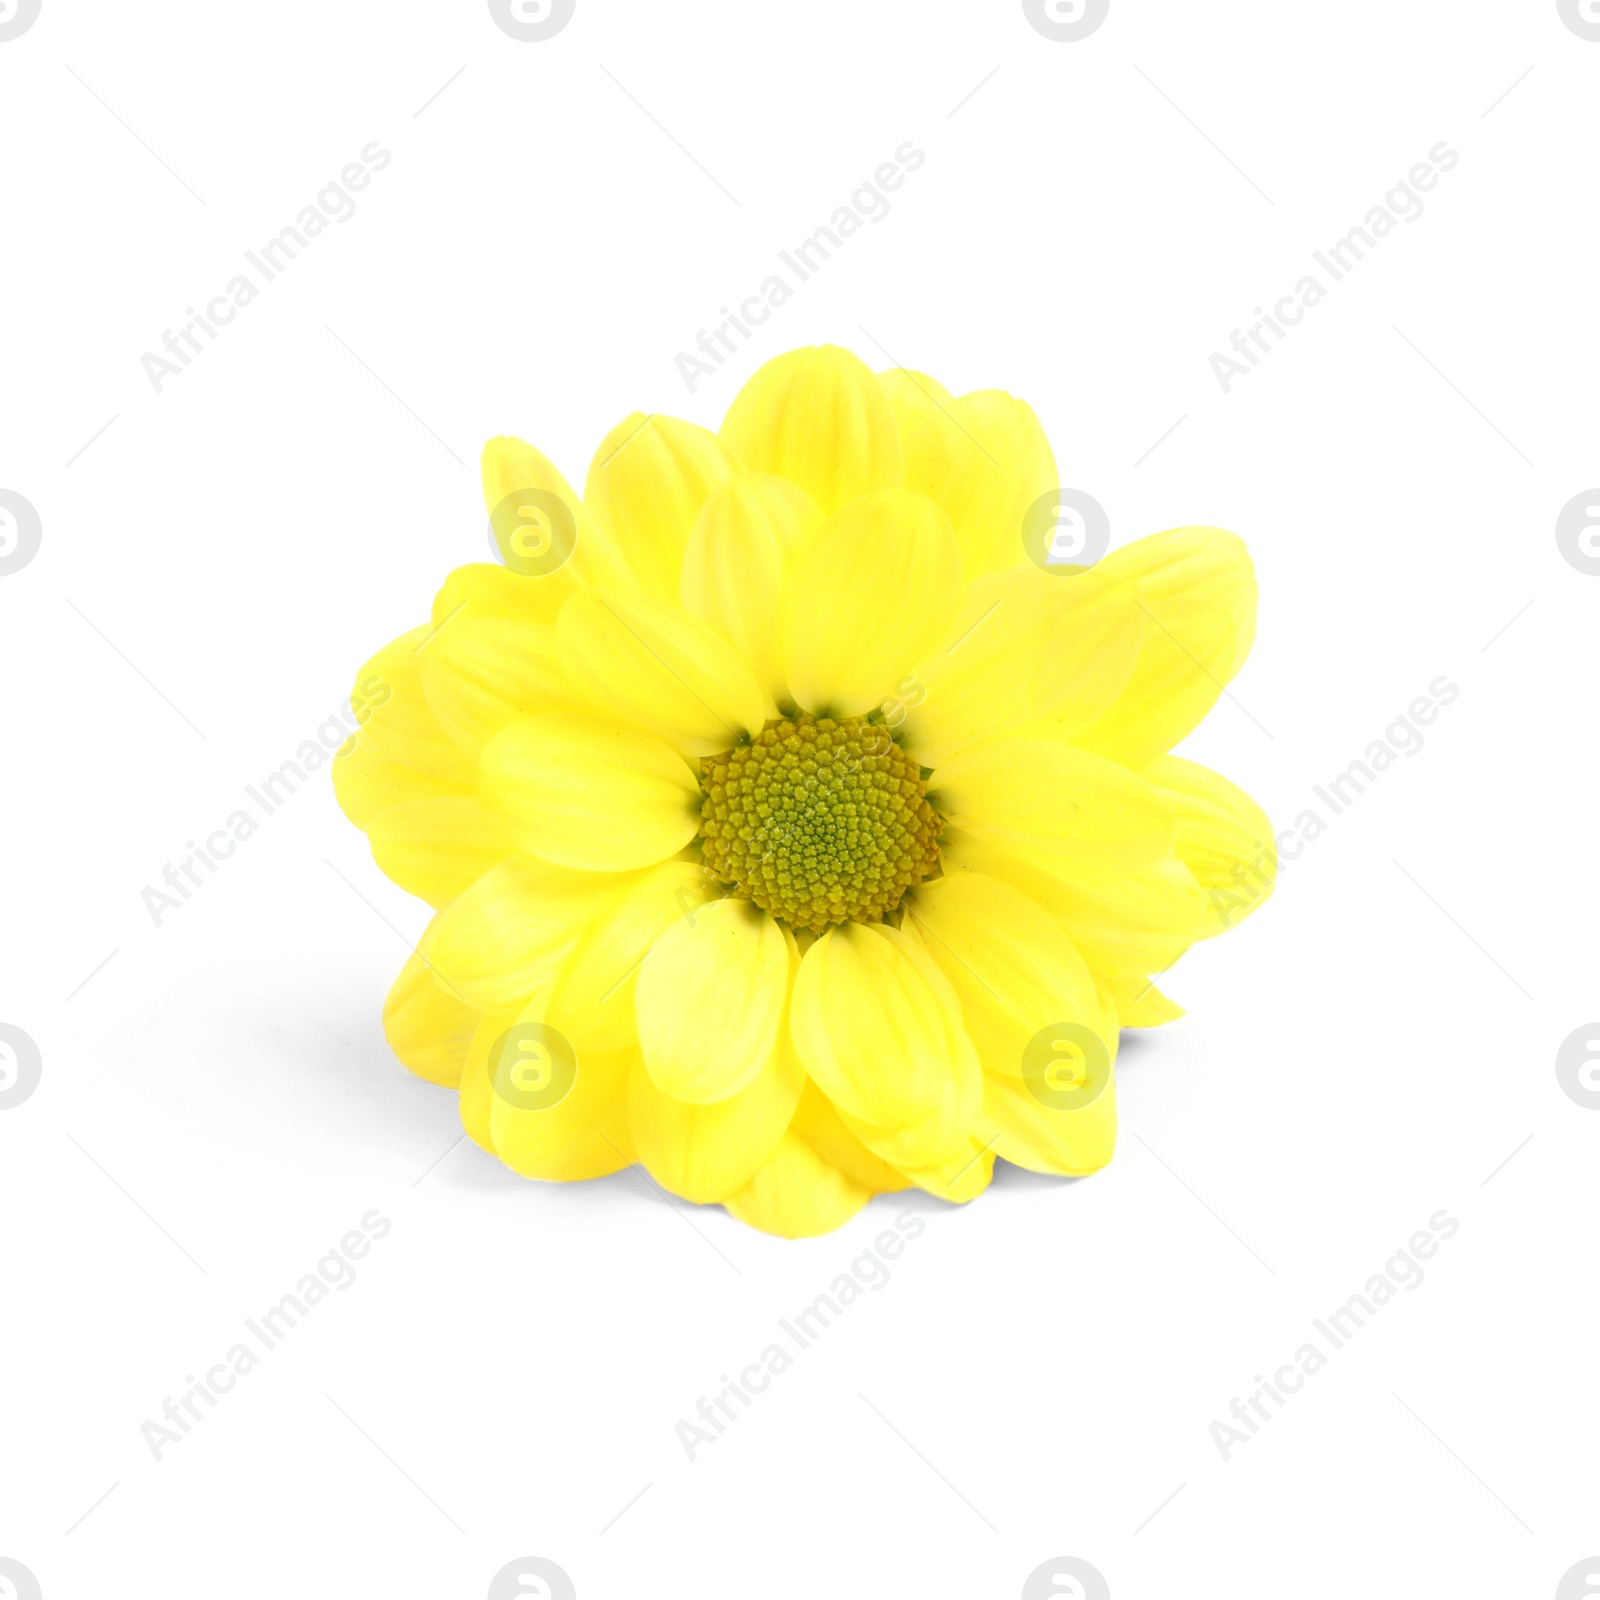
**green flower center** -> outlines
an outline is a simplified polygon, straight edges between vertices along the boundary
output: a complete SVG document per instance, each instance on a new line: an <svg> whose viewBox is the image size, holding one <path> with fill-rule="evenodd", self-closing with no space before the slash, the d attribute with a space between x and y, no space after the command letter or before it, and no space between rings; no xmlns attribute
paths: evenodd
<svg viewBox="0 0 1600 1600"><path fill-rule="evenodd" d="M862 717L819 719L803 712L794 719L770 720L751 743L702 759L702 842L705 867L736 896L748 899L796 929L817 931L845 921L876 922L898 907L906 890L929 876L937 864L940 821L926 799L920 767L892 739L887 729Z"/></svg>

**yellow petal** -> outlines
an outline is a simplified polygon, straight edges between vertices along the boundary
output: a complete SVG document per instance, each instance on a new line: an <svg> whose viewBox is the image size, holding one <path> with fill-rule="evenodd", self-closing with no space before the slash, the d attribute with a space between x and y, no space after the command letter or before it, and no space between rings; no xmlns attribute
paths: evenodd
<svg viewBox="0 0 1600 1600"><path fill-rule="evenodd" d="M1137 1028L1154 1027L1182 1017L1186 1012L1155 987L1153 980L1142 976L1111 976L1105 980L1117 1005L1120 1027Z"/></svg>
<svg viewBox="0 0 1600 1600"><path fill-rule="evenodd" d="M1176 824L1171 806L1143 779L1114 763L1057 741L1027 738L1001 738L967 748L935 770L927 785L930 802L944 819L989 844L1062 876L1091 881L1119 877L1163 858L1171 851Z"/></svg>
<svg viewBox="0 0 1600 1600"><path fill-rule="evenodd" d="M448 623L495 618L548 625L552 623L572 585L554 591L548 582L517 574L503 566L491 563L472 563L453 569L435 595L430 620L434 629L441 629Z"/></svg>
<svg viewBox="0 0 1600 1600"><path fill-rule="evenodd" d="M634 1052L576 1054L564 1048L563 1041L537 1026L538 1016L524 1013L495 1041L488 1054L486 1075L490 1084L489 1129L495 1151L506 1165L525 1177L554 1181L574 1181L607 1175L631 1164L635 1158L627 1125L627 1076ZM520 1079L521 1063L530 1059L530 1042L563 1091L553 1104L544 1104L545 1095L524 1093Z"/></svg>
<svg viewBox="0 0 1600 1600"><path fill-rule="evenodd" d="M798 1135L789 1131L749 1182L723 1202L730 1215L750 1226L784 1238L813 1237L836 1230L863 1208L871 1192L828 1164Z"/></svg>
<svg viewBox="0 0 1600 1600"><path fill-rule="evenodd" d="M693 757L725 750L759 730L776 710L739 651L709 625L675 606L615 591L589 590L573 597L562 613L556 632L567 677L594 709L649 729L683 755Z"/></svg>
<svg viewBox="0 0 1600 1600"><path fill-rule="evenodd" d="M803 1138L826 1162L873 1193L901 1191L910 1185L910 1180L866 1147L845 1125L838 1112L812 1079L807 1079L793 1122L793 1131Z"/></svg>
<svg viewBox="0 0 1600 1600"><path fill-rule="evenodd" d="M996 1157L994 1147L970 1136L962 1146L935 1164L925 1167L904 1169L905 1176L921 1189L951 1203L962 1204L975 1198L987 1188L991 1180Z"/></svg>
<svg viewBox="0 0 1600 1600"><path fill-rule="evenodd" d="M368 835L375 863L393 882L438 908L447 904L496 865L515 853L515 846L496 816L476 796L464 798L421 799L388 809L369 824Z"/></svg>
<svg viewBox="0 0 1600 1600"><path fill-rule="evenodd" d="M1090 967L1100 974L1141 974L1168 968L1204 933L1205 900L1192 872L1181 860L1171 856L1124 878L1104 883L1084 883L1050 879L1036 890L1037 898L1057 917Z"/></svg>
<svg viewBox="0 0 1600 1600"><path fill-rule="evenodd" d="M980 391L922 406L901 430L906 488L921 492L941 506L955 527L962 551L965 578L1024 562L1023 526L1028 509L1042 496L1058 490L1060 482L1051 448L1031 407L1001 391Z"/></svg>
<svg viewBox="0 0 1600 1600"><path fill-rule="evenodd" d="M482 454L483 495L502 560L528 582L536 609L531 620L552 622L564 598L582 583L629 583L626 564L606 530L599 528L563 475L534 447L512 436L489 439ZM570 557L551 571L544 570L559 559L572 530L577 534Z"/></svg>
<svg viewBox="0 0 1600 1600"><path fill-rule="evenodd" d="M480 758L479 784L484 799L507 820L509 830L523 849L548 861L598 872L649 866L674 854L694 837L699 827L700 794L697 779L685 760L654 735L630 726L572 712L554 711L515 721L493 737Z"/></svg>
<svg viewBox="0 0 1600 1600"><path fill-rule="evenodd" d="M819 714L861 714L880 704L911 666L943 638L960 599L960 555L947 518L927 499L891 488L857 499L828 521L799 552L782 602L781 649L791 697L804 709Z"/></svg>
<svg viewBox="0 0 1600 1600"><path fill-rule="evenodd" d="M435 798L466 798L475 795L475 785L449 781L405 766L389 757L364 728L337 753L332 765L332 780L338 804L352 823L364 830L387 809L416 800Z"/></svg>
<svg viewBox="0 0 1600 1600"><path fill-rule="evenodd" d="M1072 1176L1085 1175L1107 1165L1114 1151L1116 1131L1114 1070L1102 1093L1083 1109L1058 1109L1039 1100L1025 1081L994 1073L984 1074L984 1138L998 1137L993 1149L1002 1159L1032 1171Z"/></svg>
<svg viewBox="0 0 1600 1600"><path fill-rule="evenodd" d="M553 983L564 961L594 918L628 885L622 876L581 872L519 854L493 868L436 916L423 943L422 952L449 992L486 1011L516 1011L533 994Z"/></svg>
<svg viewBox="0 0 1600 1600"><path fill-rule="evenodd" d="M1021 730L1062 739L1090 726L1108 710L1129 680L1145 625L1132 584L1091 573L1073 577L1050 576L1030 563L968 583L946 639L913 668L907 691L896 698L904 716L888 715L906 747L926 766L935 766L977 740Z"/></svg>
<svg viewBox="0 0 1600 1600"><path fill-rule="evenodd" d="M1098 565L1101 575L1134 580L1146 623L1138 661L1120 697L1096 723L1072 737L1075 743L1138 769L1165 752L1199 724L1243 662L1255 635L1256 590L1253 567L1241 541L1220 529L1186 528L1155 535L1111 554Z"/></svg>
<svg viewBox="0 0 1600 1600"><path fill-rule="evenodd" d="M488 1068L490 1049L515 1019L515 1013L484 1014L480 1018L463 1065L459 1087L458 1108L463 1128L476 1144L491 1154L495 1153L490 1127L492 1096Z"/></svg>
<svg viewBox="0 0 1600 1600"><path fill-rule="evenodd" d="M422 688L437 722L465 753L475 759L492 735L520 716L571 703L574 697L562 669L553 627L509 618L455 618L441 626L419 651Z"/></svg>
<svg viewBox="0 0 1600 1600"><path fill-rule="evenodd" d="M938 415L941 407L948 407L954 398L943 385L928 375L911 369L892 368L877 374L879 383L887 398L902 442L902 458L905 452L904 441L913 438Z"/></svg>
<svg viewBox="0 0 1600 1600"><path fill-rule="evenodd" d="M999 878L1028 894L1059 923L1086 964L1098 973L1141 974L1162 970L1176 961L1202 934L1206 902L1191 870L1179 859L1171 856L1119 878L1094 883L1074 882L1043 871L1034 863L990 848L968 834L952 833L942 850L947 866L958 866Z"/></svg>
<svg viewBox="0 0 1600 1600"><path fill-rule="evenodd" d="M604 438L589 469L584 496L586 511L625 561L643 594L668 604L677 603L682 558L694 522L707 499L738 467L715 436L698 426L667 416L632 413Z"/></svg>
<svg viewBox="0 0 1600 1600"><path fill-rule="evenodd" d="M804 491L782 477L742 472L714 493L702 509L689 538L680 581L681 602L688 611L715 629L744 656L764 691L775 701L787 697L778 639L782 591L798 551L821 524L821 514Z"/></svg>
<svg viewBox="0 0 1600 1600"><path fill-rule="evenodd" d="M960 1005L948 981L917 942L892 928L845 923L822 936L806 951L796 980L791 1008L791 1033L805 1068L840 1112L876 1129L931 1128L935 1148L954 1149L966 1131L960 1124L979 1065L962 1023ZM896 1158L847 1121L853 1133L888 1161Z"/></svg>
<svg viewBox="0 0 1600 1600"><path fill-rule="evenodd" d="M840 1122L854 1139L875 1156L917 1183L914 1174L942 1169L951 1156L966 1149L981 1112L982 1072L978 1071L958 1077L955 1094L939 1105L932 1113L917 1120L889 1127L871 1123L840 1110Z"/></svg>
<svg viewBox="0 0 1600 1600"><path fill-rule="evenodd" d="M435 631L430 627L419 627L389 643L361 668L351 699L359 720L366 713L361 729L390 760L450 782L470 785L475 779L475 764L446 733L429 706L421 684L421 652Z"/></svg>
<svg viewBox="0 0 1600 1600"><path fill-rule="evenodd" d="M1225 681L1233 676L1248 655L1255 636L1258 588L1252 561L1243 539L1222 529L1192 525L1152 534L1108 554L1099 565L1102 574L1136 582L1143 600L1159 612L1159 603L1182 598L1219 605L1228 613L1232 624L1234 653L1220 673Z"/></svg>
<svg viewBox="0 0 1600 1600"><path fill-rule="evenodd" d="M419 955L409 957L388 994L383 1009L384 1034L398 1059L415 1074L435 1084L457 1087L480 1014L447 992L438 982Z"/></svg>
<svg viewBox="0 0 1600 1600"><path fill-rule="evenodd" d="M748 470L781 475L803 488L827 516L859 496L903 483L899 436L887 396L870 370L853 354L836 346L797 349L772 359L754 374L731 403L721 429L722 440Z"/></svg>
<svg viewBox="0 0 1600 1600"><path fill-rule="evenodd" d="M1221 775L1196 763L1168 756L1152 762L1143 775L1170 801L1177 815L1177 850L1206 892L1207 912L1199 937L1210 937L1229 929L1264 903L1275 887L1278 863L1276 841L1269 820L1250 797Z"/></svg>
<svg viewBox="0 0 1600 1600"><path fill-rule="evenodd" d="M1072 736L1074 744L1137 770L1179 742L1205 718L1227 684L1222 668L1235 649L1233 627L1226 610L1209 602L1175 598L1154 608L1144 601L1146 625L1136 665L1122 693L1099 720Z"/></svg>
<svg viewBox="0 0 1600 1600"><path fill-rule="evenodd" d="M1099 1007L1099 1021L1097 1030L1103 1043L1108 1047L1109 1061L1114 1064L1118 1054L1120 1043L1120 1020L1116 996L1111 988L1109 979L1101 974L1095 974L1095 984Z"/></svg>
<svg viewBox="0 0 1600 1600"><path fill-rule="evenodd" d="M786 1041L779 1041L766 1065L741 1092L712 1104L691 1104L662 1093L641 1063L631 1071L629 1083L629 1123L639 1160L663 1188L698 1204L722 1201L749 1182L774 1151L791 1122L806 1078Z"/></svg>
<svg viewBox="0 0 1600 1600"><path fill-rule="evenodd" d="M986 1070L1021 1076L1027 1046L1043 1029L1063 1021L1095 1025L1099 1016L1093 978L1074 945L1047 911L1016 886L973 871L953 871L918 888L908 902L910 920L960 1001L964 1024Z"/></svg>
<svg viewBox="0 0 1600 1600"><path fill-rule="evenodd" d="M658 938L639 971L635 996L636 1018L645 1064L657 1088L681 1101L708 1105L737 1094L754 1080L772 1055L784 1017L791 977L793 938L775 921L748 901L725 897L671 923Z"/></svg>
<svg viewBox="0 0 1600 1600"><path fill-rule="evenodd" d="M593 924L563 969L545 1014L581 1050L614 1050L630 1048L638 1043L634 998L638 970L658 937L675 919L693 914L721 893L698 862L672 860L642 871Z"/></svg>

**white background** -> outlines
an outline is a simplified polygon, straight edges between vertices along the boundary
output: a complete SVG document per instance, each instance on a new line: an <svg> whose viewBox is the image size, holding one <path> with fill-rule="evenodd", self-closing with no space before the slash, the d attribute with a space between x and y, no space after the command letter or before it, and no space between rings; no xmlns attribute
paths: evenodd
<svg viewBox="0 0 1600 1600"><path fill-rule="evenodd" d="M1594 195L1600 55L1547 4L1114 3L1092 38L1051 43L1011 4L658 5L583 0L558 38L519 44L478 4L44 4L37 24L0 48L0 483L39 509L41 553L0 585L5 764L0 1017L38 1041L43 1081L0 1121L0 1552L32 1570L45 1596L479 1596L513 1557L558 1561L582 1598L1016 1594L1048 1557L1092 1561L1115 1596L1554 1595L1562 1572L1600 1550L1594 1368L1600 1118L1559 1089L1556 1046L1595 1015L1593 642L1600 583L1560 557L1556 513L1599 479ZM158 929L139 895L316 731L373 649L420 620L448 568L487 556L476 454L496 432L536 440L577 484L601 434L635 406L715 425L744 377L784 348L821 341L1032 401L1069 483L1107 507L1116 543L1183 522L1225 525L1250 541L1262 587L1255 656L1185 751L1243 784L1283 829L1441 673L1460 697L1293 865L1263 914L1188 956L1163 984L1189 1016L1124 1044L1116 1161L1081 1183L1005 1171L970 1208L885 1196L834 1237L789 1244L658 1196L636 1171L578 1187L524 1183L460 1137L453 1095L408 1076L383 1044L379 1006L427 912L380 876L320 774ZM139 1430L374 1207L393 1222L348 1291L334 1294L158 1464ZM870 1293L691 1464L673 1430L910 1204L927 1227ZM688 393L673 360L908 139L927 162L723 370ZM394 159L334 224L158 396L139 361L375 139ZM1443 1207L1460 1232L1260 1433L1225 1463L1207 1430ZM1207 362L1444 139L1460 165L1229 395Z"/></svg>

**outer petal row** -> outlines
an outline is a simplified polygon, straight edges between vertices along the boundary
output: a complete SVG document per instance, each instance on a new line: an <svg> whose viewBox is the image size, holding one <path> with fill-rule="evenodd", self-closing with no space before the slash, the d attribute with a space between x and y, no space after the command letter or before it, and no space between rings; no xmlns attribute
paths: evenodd
<svg viewBox="0 0 1600 1600"><path fill-rule="evenodd" d="M827 346L791 351L766 363L743 387L730 406L721 428L721 440L749 470L783 476L803 489L826 515L832 515L852 500L881 489L900 487L903 481L901 442L887 396L868 368L848 351Z"/></svg>
<svg viewBox="0 0 1600 1600"><path fill-rule="evenodd" d="M956 615L939 644L915 665L907 690L897 698L906 709L898 732L924 765L935 767L972 743L1006 733L1029 730L1046 737L1069 738L1096 723L1111 709L1133 672L1146 624L1133 584L1092 573L1068 578L1052 577L1031 564L978 578L966 586Z"/></svg>
<svg viewBox="0 0 1600 1600"><path fill-rule="evenodd" d="M1257 589L1252 562L1238 537L1215 528L1182 528L1150 536L1113 553L1099 564L1101 575L1133 582L1146 623L1138 659L1125 689L1100 720L1072 738L1077 744L1138 769L1165 753L1201 721L1244 662L1254 637Z"/></svg>

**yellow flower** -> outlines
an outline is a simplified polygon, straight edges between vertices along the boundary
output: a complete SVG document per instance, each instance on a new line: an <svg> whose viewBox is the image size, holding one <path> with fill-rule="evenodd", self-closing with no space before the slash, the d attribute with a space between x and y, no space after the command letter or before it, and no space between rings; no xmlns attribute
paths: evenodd
<svg viewBox="0 0 1600 1600"><path fill-rule="evenodd" d="M796 350L765 365L733 401L719 435L669 417L630 415L599 446L580 500L544 455L515 438L489 441L483 489L505 565L465 565L446 577L428 624L401 636L361 668L352 699L362 730L334 767L337 796L386 875L437 909L383 1012L392 1048L415 1073L457 1090L465 1130L520 1174L553 1181L597 1177L639 1162L665 1189L790 1238L836 1229L875 1193L915 1187L960 1202L983 1191L998 1157L1038 1172L1085 1175L1109 1161L1115 1137L1114 1061L1120 1027L1148 1027L1183 1014L1151 982L1197 940L1220 932L1265 900L1276 874L1272 830L1255 804L1219 775L1167 752L1203 718L1253 641L1256 583L1241 541L1204 526L1156 533L1085 567L1053 563L1057 467L1034 412L999 390L956 397L909 370L874 374L848 351Z"/></svg>

